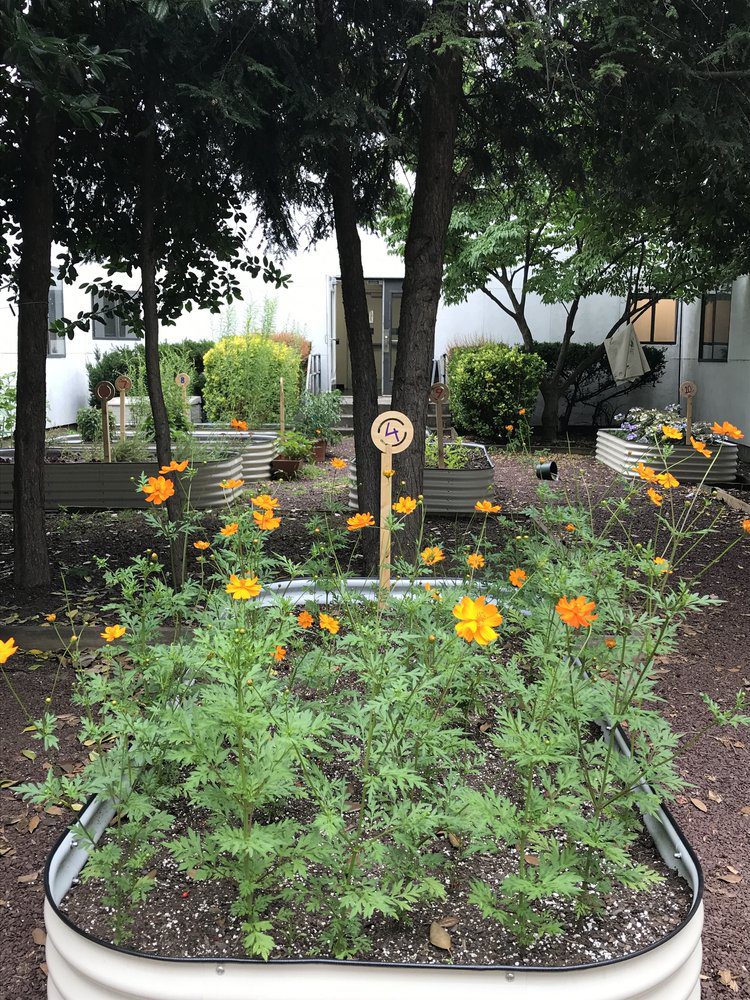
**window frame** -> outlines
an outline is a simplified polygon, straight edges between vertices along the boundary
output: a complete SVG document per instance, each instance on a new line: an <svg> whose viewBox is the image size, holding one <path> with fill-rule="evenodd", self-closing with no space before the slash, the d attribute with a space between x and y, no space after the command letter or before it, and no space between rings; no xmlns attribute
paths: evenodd
<svg viewBox="0 0 750 1000"><path fill-rule="evenodd" d="M667 347L677 345L679 311L679 299L663 296L655 298L650 294L638 296L635 304L636 312L639 308L638 303L654 299L648 307L644 309L635 320L631 319L631 323L636 331L637 340L642 344ZM654 340L657 307L660 302L669 302L674 304L674 328L672 340ZM639 336L636 324L650 314L650 320L649 339L643 339Z"/></svg>
<svg viewBox="0 0 750 1000"><path fill-rule="evenodd" d="M729 289L717 289L710 292L706 292L701 295L698 358L699 363L727 363L729 359L729 348L731 333L731 308L732 292L730 287ZM717 342L715 338L716 324L716 306L719 301L729 301L729 315L727 327L726 353L724 357L714 357L713 352ZM712 339L709 343L705 339L706 308L709 302L713 303ZM707 357L704 353L707 347L711 350L713 356Z"/></svg>
<svg viewBox="0 0 750 1000"><path fill-rule="evenodd" d="M48 315L47 348L46 359L60 359L66 357L66 337L61 337L51 332L51 324L64 315L64 287L56 275L49 288L48 295ZM52 351L53 342L60 346L63 350Z"/></svg>
<svg viewBox="0 0 750 1000"><path fill-rule="evenodd" d="M125 320L114 314L103 317L103 322L92 318L91 323L92 339L118 343L128 341L138 341L138 335L130 328ZM99 296L93 291L91 295L92 311L96 311L97 304L100 312L102 299L106 300L106 296ZM111 323L115 323L116 334L108 335L106 331ZM136 292L128 292L130 296L135 296ZM119 331L124 328L125 332L122 336Z"/></svg>

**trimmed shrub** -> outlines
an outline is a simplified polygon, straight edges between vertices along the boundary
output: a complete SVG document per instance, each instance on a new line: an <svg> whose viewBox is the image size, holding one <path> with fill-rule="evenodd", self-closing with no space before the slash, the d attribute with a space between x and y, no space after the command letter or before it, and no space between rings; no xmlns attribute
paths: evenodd
<svg viewBox="0 0 750 1000"><path fill-rule="evenodd" d="M88 407L79 409L76 418L76 425L83 441L88 443L102 441L102 423L101 402L98 407ZM113 412L108 412L110 432L111 439L115 429L115 418Z"/></svg>
<svg viewBox="0 0 750 1000"><path fill-rule="evenodd" d="M450 404L453 421L459 431L489 438L507 438L505 426L511 424L515 426L519 423L519 409L525 409L530 413L536 402L545 368L544 361L537 355L501 343L488 342L473 346L452 347L448 356L448 379L450 387Z"/></svg>
<svg viewBox="0 0 750 1000"><path fill-rule="evenodd" d="M221 338L204 356L205 376L204 405L210 420L227 421L233 418L243 419L252 425L277 421L279 417L280 377L284 377L285 395L285 410L291 420L298 407L302 359L298 351L267 336L249 334Z"/></svg>

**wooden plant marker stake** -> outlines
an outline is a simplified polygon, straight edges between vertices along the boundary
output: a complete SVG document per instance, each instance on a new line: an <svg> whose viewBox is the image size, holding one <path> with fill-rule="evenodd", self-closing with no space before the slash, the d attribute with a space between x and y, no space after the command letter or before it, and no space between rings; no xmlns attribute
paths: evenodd
<svg viewBox="0 0 750 1000"><path fill-rule="evenodd" d="M685 443L689 445L692 432L692 417L693 399L697 393L697 384L689 379L680 384L680 396L687 399L686 429L685 436L686 440Z"/></svg>
<svg viewBox="0 0 750 1000"><path fill-rule="evenodd" d="M371 437L376 447L381 453L380 482L381 480L379 530L379 607L383 607L386 591L390 590L391 578L391 531L389 525L393 493L392 489L393 455L406 450L412 442L414 435L413 425L406 415L398 411L387 411L377 416L371 426Z"/></svg>
<svg viewBox="0 0 750 1000"><path fill-rule="evenodd" d="M279 438L283 442L285 434L285 405L284 382L284 378L281 376L279 380L280 384L279 411L280 431Z"/></svg>
<svg viewBox="0 0 750 1000"><path fill-rule="evenodd" d="M189 423L190 423L190 415L187 398L187 388L190 383L190 377L187 373L181 372L175 378L176 384L180 387L182 392L183 408Z"/></svg>
<svg viewBox="0 0 750 1000"><path fill-rule="evenodd" d="M126 375L119 375L115 381L114 386L120 397L120 440L125 440L126 436L126 412L125 395L132 387L132 380Z"/></svg>
<svg viewBox="0 0 750 1000"><path fill-rule="evenodd" d="M102 410L102 431L103 451L104 461L111 463L112 459L108 415L108 401L114 397L115 393L115 389L111 382L106 381L102 381L96 385L95 393L97 397L101 402Z"/></svg>
<svg viewBox="0 0 750 1000"><path fill-rule="evenodd" d="M436 405L436 424L438 459L438 468L442 469L445 468L444 434L443 413L443 406L448 400L449 395L447 386L443 383L435 383L431 386L429 400Z"/></svg>

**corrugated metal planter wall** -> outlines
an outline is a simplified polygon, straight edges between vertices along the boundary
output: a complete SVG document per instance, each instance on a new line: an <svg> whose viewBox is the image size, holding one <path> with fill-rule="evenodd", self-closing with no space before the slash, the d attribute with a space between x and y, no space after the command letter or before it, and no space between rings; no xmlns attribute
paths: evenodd
<svg viewBox="0 0 750 1000"><path fill-rule="evenodd" d="M336 960L164 959L116 948L79 929L58 907L85 863L88 853L67 833L49 856L45 877L45 912L48 1000L251 1000L384 1000L559 1000L700 1000L701 936L703 920L702 873L692 850L666 809L643 818L663 859L686 879L692 888L692 906L679 927L644 950L620 959L571 968L537 968L520 966L408 965ZM260 598L268 603L278 592L295 604L329 599L310 580L274 583ZM79 819L97 840L115 813L111 804L95 798ZM372 600L377 594L377 580L351 580L347 587ZM396 582L395 594L408 592L408 583ZM617 734L618 749L627 753L625 741ZM438 586L456 585L456 580L437 581Z"/></svg>
<svg viewBox="0 0 750 1000"><path fill-rule="evenodd" d="M625 476L636 477L633 468L639 461L661 472L668 469L682 482L728 483L735 480L737 473L738 447L730 442L711 449L713 453L710 459L705 458L690 446L676 445L666 462L660 455L657 447L628 441L605 430L598 430L596 444L596 459Z"/></svg>
<svg viewBox="0 0 750 1000"><path fill-rule="evenodd" d="M473 468L456 470L427 468L424 473L423 494L426 513L452 515L473 513L476 500L487 499L491 494L494 481L494 467L484 446L472 443L468 444L464 442L462 446L480 450L487 463L487 468ZM356 465L352 461L350 468L349 508L358 509L356 471ZM394 497L398 496L398 487L394 484Z"/></svg>

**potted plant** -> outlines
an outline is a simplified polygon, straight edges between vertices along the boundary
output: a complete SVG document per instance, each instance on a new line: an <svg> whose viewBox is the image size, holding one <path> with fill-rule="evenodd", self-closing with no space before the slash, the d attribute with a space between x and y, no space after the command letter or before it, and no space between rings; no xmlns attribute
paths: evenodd
<svg viewBox="0 0 750 1000"><path fill-rule="evenodd" d="M310 460L312 452L312 441L297 431L289 431L280 439L278 455L271 461L271 469L283 478L289 479L296 476L303 464Z"/></svg>
<svg viewBox="0 0 750 1000"><path fill-rule="evenodd" d="M341 421L341 394L337 389L329 392L314 394L307 392L302 394L295 420L295 428L313 441L313 458L320 463L325 461L327 447L336 443L340 437L338 431Z"/></svg>
<svg viewBox="0 0 750 1000"><path fill-rule="evenodd" d="M737 475L738 449L736 442L742 440L744 434L729 422L693 422L688 434L686 418L681 416L679 404L673 404L663 409L632 408L628 413L614 416L620 426L598 430L595 454L598 460L626 476L636 477L638 464L647 463L660 473L670 472L680 481L688 482L727 483L734 481Z"/></svg>
<svg viewBox="0 0 750 1000"><path fill-rule="evenodd" d="M494 484L494 467L485 446L458 438L444 443L444 468L438 467L438 451L436 434L427 433L425 447L425 466L423 482L423 499L425 510L429 514L469 515L473 513L476 501L491 496ZM356 464L352 462L349 469L350 482L349 501L350 508L357 509L357 492Z"/></svg>
<svg viewBox="0 0 750 1000"><path fill-rule="evenodd" d="M450 553L463 574L451 580L433 575L449 554L429 538L394 590L379 594L376 581L351 579L344 542L376 527L371 513L358 512L343 525L314 523L317 578L265 584L277 562L263 550L270 532L284 529L277 499L263 493L212 538L214 573L190 583L191 601L164 588L159 566L144 557L107 574L107 586L120 592L101 670L79 672L76 693L89 760L81 774L57 776L51 766L44 784L20 789L34 801L79 805L97 795L51 856L46 875L47 959L51 997L149 1000L266 997L439 997L617 1000L699 998L702 876L694 854L659 801L686 786L677 766L678 741L657 709L654 658L676 641L683 622L712 601L671 580L653 546L600 538L584 509L564 512L578 527L579 544L562 547L551 535L525 536L494 552L481 529L467 550ZM747 724L740 697L734 707L705 702L715 725ZM56 745L52 708L33 731L47 749ZM698 525L671 525L674 545L693 546ZM155 642L160 628L176 618L188 626L168 645ZM399 496L390 527L415 514L416 505ZM654 843L644 837L642 816L653 831Z"/></svg>

